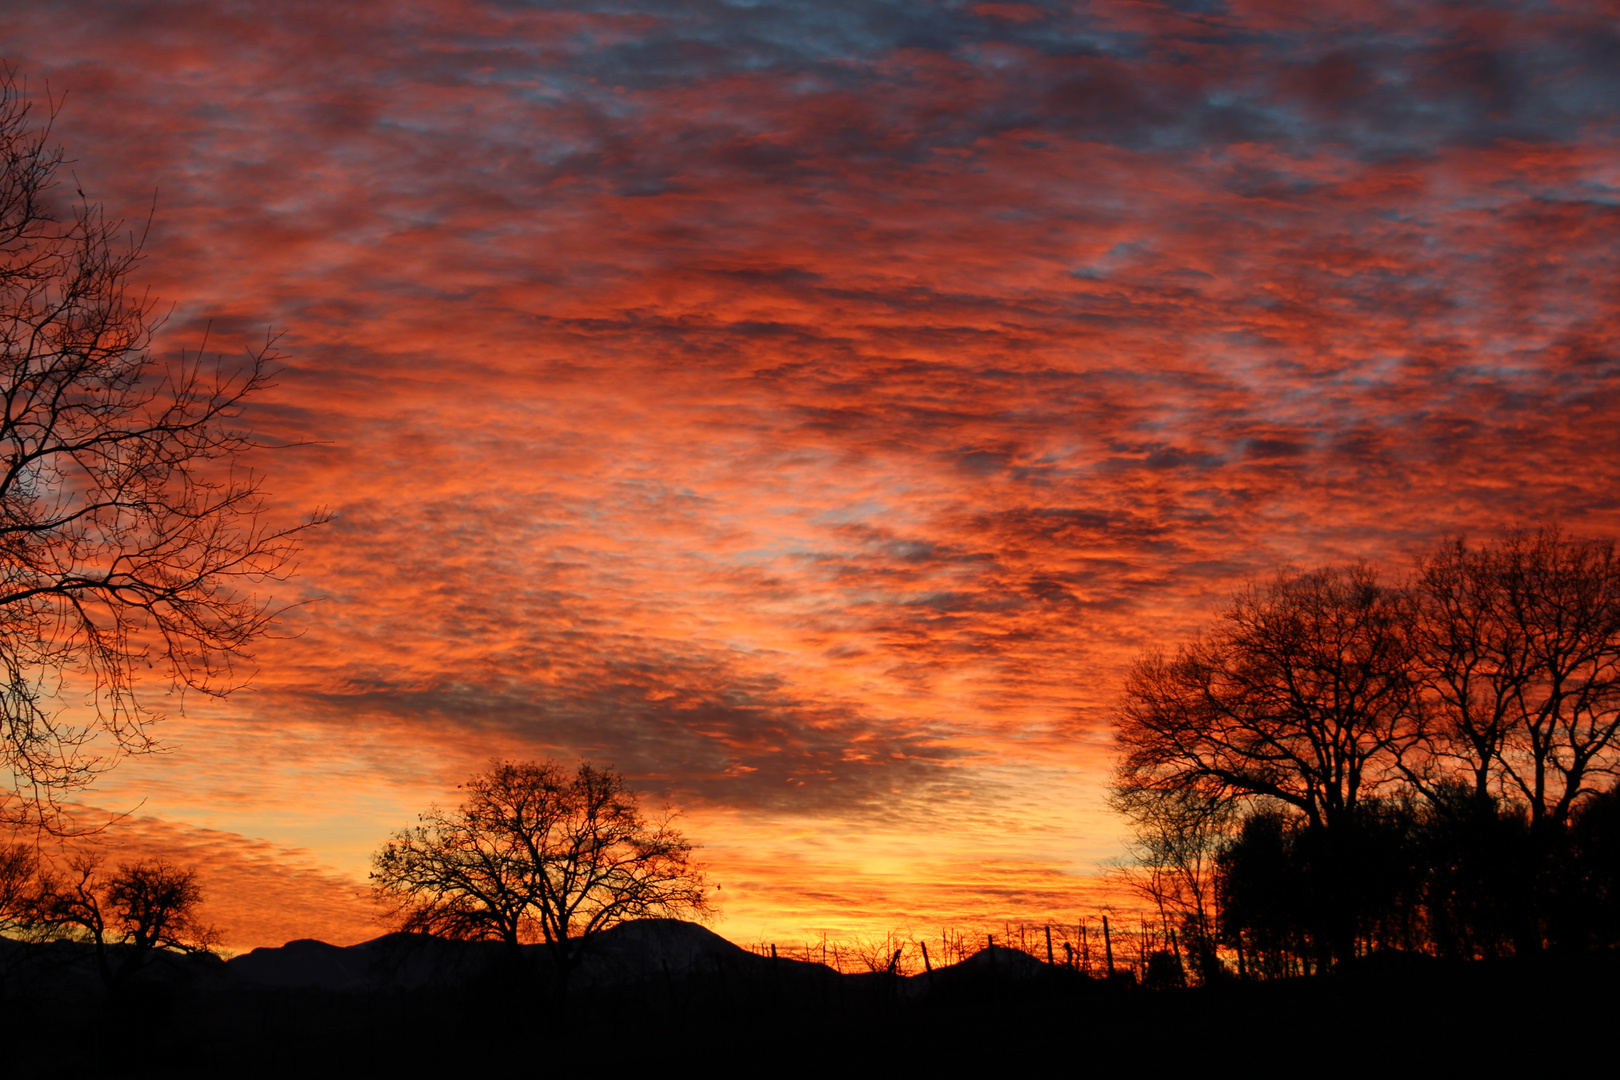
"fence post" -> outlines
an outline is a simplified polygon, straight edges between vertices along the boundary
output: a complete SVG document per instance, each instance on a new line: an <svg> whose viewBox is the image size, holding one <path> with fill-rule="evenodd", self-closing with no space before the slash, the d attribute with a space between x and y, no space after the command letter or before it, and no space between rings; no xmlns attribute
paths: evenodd
<svg viewBox="0 0 1620 1080"><path fill-rule="evenodd" d="M1114 962L1111 944L1111 936L1109 920L1107 915L1102 916L1107 968L1109 975L1115 974Z"/></svg>
<svg viewBox="0 0 1620 1080"><path fill-rule="evenodd" d="M1047 960L1049 966L1055 966L1055 963L1050 925L1048 924L1045 929Z"/></svg>

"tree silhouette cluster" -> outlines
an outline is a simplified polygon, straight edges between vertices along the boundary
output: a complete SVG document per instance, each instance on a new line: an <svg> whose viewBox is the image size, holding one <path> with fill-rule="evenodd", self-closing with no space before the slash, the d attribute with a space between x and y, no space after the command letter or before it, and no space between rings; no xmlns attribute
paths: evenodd
<svg viewBox="0 0 1620 1080"><path fill-rule="evenodd" d="M378 898L394 910L397 929L466 940L491 940L506 943L516 961L524 943L545 942L562 990L582 951L598 933L622 921L656 916L705 915L710 911L708 884L692 856L692 848L667 817L651 822L641 812L637 796L616 772L581 762L574 771L550 760L543 762L498 762L466 783L467 798L455 811L428 810L418 826L397 833L374 856L371 879Z"/></svg>
<svg viewBox="0 0 1620 1080"><path fill-rule="evenodd" d="M1155 902L1206 979L1231 969L1259 977L1325 970L1376 950L1398 949L1467 958L1620 944L1620 795L1612 783L1620 754L1620 570L1614 544L1545 530L1512 532L1489 544L1450 541L1421 558L1405 581L1388 582L1363 563L1287 574L1238 595L1213 627L1173 653L1152 652L1132 665L1115 723L1121 757L1112 798L1136 828L1132 881Z"/></svg>
<svg viewBox="0 0 1620 1080"><path fill-rule="evenodd" d="M123 863L109 871L100 852L84 851L68 854L58 864L41 858L37 849L23 843L0 845L0 934L35 943L63 941L91 946L99 975L110 993L122 991L163 952L206 953L217 943L217 932L199 919L203 893L194 871L160 859Z"/></svg>

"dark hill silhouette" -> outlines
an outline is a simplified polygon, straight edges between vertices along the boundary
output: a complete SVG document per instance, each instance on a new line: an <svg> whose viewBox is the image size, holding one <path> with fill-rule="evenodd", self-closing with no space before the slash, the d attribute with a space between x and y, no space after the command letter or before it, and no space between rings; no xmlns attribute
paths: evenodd
<svg viewBox="0 0 1620 1080"><path fill-rule="evenodd" d="M1051 973L1054 968L1022 950L996 945L990 945L958 963L937 968L934 974L945 979L957 978L992 977L1018 980L1040 977ZM912 977L928 982L926 975Z"/></svg>
<svg viewBox="0 0 1620 1080"><path fill-rule="evenodd" d="M105 987L98 967L95 946L89 942L57 941L34 943L0 937L0 1001L20 993L54 999L96 1000L104 995ZM131 985L148 992L203 989L212 992L227 984L226 963L217 955L154 950L147 959L147 966L135 975ZM114 945L108 949L115 963L129 947Z"/></svg>
<svg viewBox="0 0 1620 1080"><path fill-rule="evenodd" d="M354 993L449 985L488 970L505 954L499 943L450 941L421 934L393 933L345 948L310 939L295 940L278 947L262 947L227 961L225 965L230 984L244 987L317 990L327 992Z"/></svg>
<svg viewBox="0 0 1620 1080"><path fill-rule="evenodd" d="M698 924L676 919L646 919L620 923L593 938L571 979L578 988L608 988L647 983L735 978L800 989L842 983L855 990L883 985L910 999L947 987L954 991L1057 976L1082 981L1075 973L1053 968L1023 951L992 945L958 963L906 977L877 972L843 974L823 964L754 954ZM255 950L225 962L227 985L245 988L306 989L332 993L360 993L448 986L498 973L511 957L499 943L453 941L422 934L393 933L345 948L306 938ZM548 974L552 963L547 945L524 945L523 961L535 973Z"/></svg>
<svg viewBox="0 0 1620 1080"><path fill-rule="evenodd" d="M366 967L358 962L362 956L353 949L331 945L314 939L298 939L277 947L261 947L227 961L227 969L235 980L258 986L282 988L308 988L336 991L361 989L367 981Z"/></svg>
<svg viewBox="0 0 1620 1080"><path fill-rule="evenodd" d="M394 933L344 948L308 939L257 949L228 961L225 966L232 984L249 987L314 989L329 992L363 992L449 985L498 971L511 957L498 942L461 942L420 934ZM656 978L686 978L720 972L759 973L773 961L750 952L699 925L675 919L648 919L622 923L597 935L590 943L571 982L580 986L613 985ZM540 972L550 971L549 947L535 943L522 948L525 964ZM785 960L777 962L802 968L823 967Z"/></svg>
<svg viewBox="0 0 1620 1080"><path fill-rule="evenodd" d="M802 1074L951 1071L987 1066L1003 1072L1053 1060L1094 1067L1208 1065L1210 1049L1247 1030L1271 1062L1306 1057L1328 1045L1416 1067L1482 1059L1489 1040L1458 1040L1507 1002L1552 989L1591 1016L1609 1015L1620 1002L1620 955L1598 952L1467 963L1400 955L1377 956L1331 976L1248 982L1233 979L1194 989L1146 989L1125 980L1094 980L1001 945L928 973L904 977L881 972L841 975L825 965L757 955L691 922L647 919L602 934L564 999L544 973L545 948L530 948L520 971L503 946L394 933L346 948L304 939L222 961L171 955L116 997L101 990L82 947L0 942L0 1002L14 1038L7 1063L16 1075L405 1075L491 1071L527 1076L558 1068L669 1067L677 1060L702 1071Z"/></svg>

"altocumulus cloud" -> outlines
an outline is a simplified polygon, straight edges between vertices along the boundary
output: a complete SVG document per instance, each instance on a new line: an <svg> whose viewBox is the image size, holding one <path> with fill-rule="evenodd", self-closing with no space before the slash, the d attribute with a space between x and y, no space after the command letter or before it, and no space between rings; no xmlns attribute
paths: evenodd
<svg viewBox="0 0 1620 1080"><path fill-rule="evenodd" d="M1620 333L1612 287L1620 229L1616 5L785 3L65 4L23 9L10 19L8 61L71 94L57 126L87 191L135 214L159 191L147 273L174 308L166 340L191 345L208 318L218 343L284 326L289 369L254 419L266 436L318 443L264 459L283 506L334 509L292 588L319 601L291 617L301 635L263 650L259 695L231 706L242 730L385 731L436 754L389 767L443 789L491 753L587 752L688 806L932 830L947 850L981 851L1019 802L1005 768L1038 763L1048 802L1082 821L1107 768L1106 713L1122 663L1146 644L1187 634L1236 584L1281 562L1368 555L1395 567L1440 535L1557 515L1576 530L1615 530ZM1073 870L1109 839L1029 813L1030 843Z"/></svg>

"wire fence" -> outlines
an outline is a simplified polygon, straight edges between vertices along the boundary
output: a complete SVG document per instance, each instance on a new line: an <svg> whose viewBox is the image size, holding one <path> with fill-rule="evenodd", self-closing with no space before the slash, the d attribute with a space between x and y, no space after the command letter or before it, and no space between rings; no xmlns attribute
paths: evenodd
<svg viewBox="0 0 1620 1080"><path fill-rule="evenodd" d="M821 964L841 973L884 972L910 976L964 962L991 946L1019 951L1040 962L1065 967L1094 977L1123 972L1142 978L1155 954L1171 954L1179 960L1180 947L1173 932L1141 913L1102 911L1069 923L1012 922L940 927L929 931L912 930L838 936L823 933L809 941L792 942L759 940L744 946L756 954Z"/></svg>

